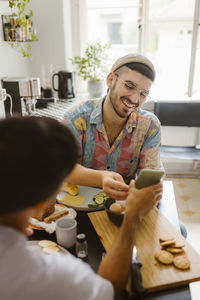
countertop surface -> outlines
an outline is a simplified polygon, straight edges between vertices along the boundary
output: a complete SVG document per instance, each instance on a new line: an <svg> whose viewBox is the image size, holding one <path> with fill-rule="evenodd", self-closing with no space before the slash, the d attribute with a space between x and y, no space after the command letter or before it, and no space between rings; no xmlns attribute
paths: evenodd
<svg viewBox="0 0 200 300"><path fill-rule="evenodd" d="M36 116L41 116L52 117L58 120L58 121L62 121L65 113L69 107L76 103L80 102L82 100L79 98L72 98L74 99L62 100L57 100L54 102L52 102L48 103L47 108L36 108L36 109L33 115ZM24 103L22 100L22 113L23 115L27 115L27 114ZM84 99L88 99L86 98L81 98Z"/></svg>

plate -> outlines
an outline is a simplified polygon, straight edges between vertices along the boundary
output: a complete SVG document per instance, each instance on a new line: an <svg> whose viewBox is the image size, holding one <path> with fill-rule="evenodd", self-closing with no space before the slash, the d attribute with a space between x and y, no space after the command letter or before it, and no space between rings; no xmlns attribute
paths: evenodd
<svg viewBox="0 0 200 300"><path fill-rule="evenodd" d="M35 240L33 241L27 241L26 244L27 246L32 248L33 250L35 249L39 249L44 253L46 253L42 251L42 248L38 245L39 241L40 240ZM58 252L53 252L54 254L58 254L65 255L70 253L66 250L66 249L62 247L57 244L57 247L61 250ZM50 254L45 254L48 255Z"/></svg>
<svg viewBox="0 0 200 300"><path fill-rule="evenodd" d="M52 222L48 224L42 221L38 221L38 220L34 218L30 218L30 227L36 230L45 230L50 233L54 232L55 230L55 222ZM69 208L68 210L69 212L68 214L63 217L76 218L77 213L72 209ZM55 212L53 213L58 212L63 210L67 210L65 205L55 204ZM61 218L64 216L60 217Z"/></svg>
<svg viewBox="0 0 200 300"><path fill-rule="evenodd" d="M88 204L94 204L93 197L98 193L103 191L102 189L89 187L85 186L80 186L78 185L79 190L79 194L76 196L84 196L85 198L84 202L79 206L68 205L68 204L62 202L62 200L67 193L65 192L61 192L61 193L57 195L57 200L58 202L74 209L78 211L84 211L88 212L102 210L104 209L104 205L103 204L99 206L90 208L89 209Z"/></svg>

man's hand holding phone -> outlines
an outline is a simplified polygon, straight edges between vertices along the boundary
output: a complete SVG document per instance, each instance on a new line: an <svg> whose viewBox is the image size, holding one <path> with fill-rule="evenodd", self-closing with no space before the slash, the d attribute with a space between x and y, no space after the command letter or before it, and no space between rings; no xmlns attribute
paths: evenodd
<svg viewBox="0 0 200 300"><path fill-rule="evenodd" d="M162 193L163 187L161 179L163 178L164 174L164 172L160 170L143 169L140 174L135 181L133 179L130 183L129 188L129 194L127 198L126 205L126 210L128 211L132 211L132 213L139 216L140 218L148 214L153 207L158 204L158 203L162 198Z"/></svg>
<svg viewBox="0 0 200 300"><path fill-rule="evenodd" d="M137 189L141 189L145 187L153 185L159 183L162 178L163 178L165 173L161 170L149 169L143 169L136 179L135 182L135 186Z"/></svg>

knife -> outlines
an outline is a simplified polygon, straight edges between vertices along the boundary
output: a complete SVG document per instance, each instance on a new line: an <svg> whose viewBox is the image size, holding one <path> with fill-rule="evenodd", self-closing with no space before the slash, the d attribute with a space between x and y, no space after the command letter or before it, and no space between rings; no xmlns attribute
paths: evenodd
<svg viewBox="0 0 200 300"><path fill-rule="evenodd" d="M146 293L147 289L144 288L142 284L142 279L140 271L140 269L142 266L142 264L138 261L137 250L136 246L134 246L133 249L132 259L131 270L131 283L133 291L136 295L142 295Z"/></svg>

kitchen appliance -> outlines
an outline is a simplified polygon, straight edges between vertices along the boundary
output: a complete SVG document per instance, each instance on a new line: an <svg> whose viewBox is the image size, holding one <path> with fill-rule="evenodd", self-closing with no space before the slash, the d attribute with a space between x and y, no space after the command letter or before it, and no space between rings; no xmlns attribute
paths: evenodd
<svg viewBox="0 0 200 300"><path fill-rule="evenodd" d="M26 112L30 115L34 114L35 110L35 105L37 101L37 99L40 95L41 92L40 87L40 80L39 78L35 78L29 77L31 78L24 77L26 78L11 77L13 78L5 78L2 80L2 84L8 94L10 94L12 98L12 109L13 115L21 115L22 117L22 100L23 100L25 104ZM10 116L10 102L8 100L4 101L6 116Z"/></svg>
<svg viewBox="0 0 200 300"><path fill-rule="evenodd" d="M52 86L54 90L58 92L58 97L60 100L64 100L68 99L75 98L75 91L74 93L75 87L75 72L63 71L59 71L58 73L54 73L52 76ZM57 89L55 86L55 79L57 76Z"/></svg>

